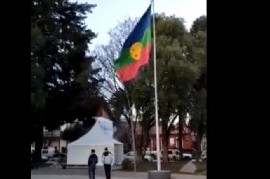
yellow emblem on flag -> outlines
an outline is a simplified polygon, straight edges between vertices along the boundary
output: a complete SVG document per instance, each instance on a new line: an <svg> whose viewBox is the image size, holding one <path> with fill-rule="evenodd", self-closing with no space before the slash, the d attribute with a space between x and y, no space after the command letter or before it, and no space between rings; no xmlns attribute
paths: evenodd
<svg viewBox="0 0 270 179"><path fill-rule="evenodd" d="M130 49L130 53L131 57L135 59L135 60L139 60L141 55L142 45L140 42L137 42L133 44Z"/></svg>

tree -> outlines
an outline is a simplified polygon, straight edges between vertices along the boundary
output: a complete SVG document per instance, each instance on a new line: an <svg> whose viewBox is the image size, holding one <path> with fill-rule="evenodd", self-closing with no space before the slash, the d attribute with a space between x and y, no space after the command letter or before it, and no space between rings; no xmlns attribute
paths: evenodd
<svg viewBox="0 0 270 179"><path fill-rule="evenodd" d="M190 30L190 34L192 35L196 35L199 31L204 32L206 32L206 26L207 28L206 21L207 20L205 15L204 15L202 16L201 16L196 19L195 20L192 25Z"/></svg>
<svg viewBox="0 0 270 179"><path fill-rule="evenodd" d="M31 3L31 87L32 131L33 141L35 141L37 158L40 158L40 154L42 142L43 128L44 125L50 128L56 128L67 120L70 121L75 120L79 115L73 112L69 113L73 109L82 109L84 100L81 99L87 96L87 100L90 95L96 95L98 92L98 85L100 81L93 76L98 72L98 69L93 69L91 65L94 59L87 54L88 45L95 35L91 30L87 29L83 21L86 17L86 13L90 12L95 5L74 3L66 0L33 0ZM58 105L53 107L53 103ZM73 115L64 115L73 113ZM80 118L86 117L86 113L85 115Z"/></svg>
<svg viewBox="0 0 270 179"><path fill-rule="evenodd" d="M181 101L185 100L185 98L196 79L198 71L195 65L191 62L186 60L186 46L190 39L188 34L183 23L182 19L172 16L166 16L163 14L157 14L156 19L156 28L157 50L157 70L158 92L158 102L159 116L161 120L162 132L163 162L168 162L168 139L173 122L175 121L178 115L178 106L182 104Z"/></svg>
<svg viewBox="0 0 270 179"><path fill-rule="evenodd" d="M146 149L149 144L150 140L150 136L149 132L152 127L153 127L155 123L154 112L154 92L153 94L154 89L152 84L148 79L144 77L140 77L136 82L134 86L131 94L132 96L132 100L135 105L136 109L136 113L140 115L137 117L141 119L140 120L139 122L142 128L142 135L141 142L142 140L141 147L142 151L146 151ZM139 74L144 76L151 75L148 73L152 71L145 68L143 73Z"/></svg>
<svg viewBox="0 0 270 179"><path fill-rule="evenodd" d="M70 142L72 142L78 139L82 136L87 133L89 129L84 128L81 124L77 122L74 126L69 127L65 129L61 135L61 138Z"/></svg>
<svg viewBox="0 0 270 179"><path fill-rule="evenodd" d="M123 86L119 81L114 70L114 61L118 56L126 39L134 27L137 20L133 20L130 18L128 18L121 22L109 32L110 40L108 45L103 45L97 46L94 52L97 58L97 65L103 70L98 74L101 78L106 79L101 88L108 97L109 98L109 102L112 107L114 114L115 112L116 119L120 119L121 116L123 116L131 127L131 120L130 111L132 104L131 93L133 86L132 84L126 84ZM116 121L117 127L117 131L121 131L121 127L119 121Z"/></svg>
<svg viewBox="0 0 270 179"><path fill-rule="evenodd" d="M207 91L206 86L206 73L207 75L206 68L206 53L202 51L202 52L197 54L200 60L200 75L193 87L193 91L190 95L191 103L191 105L193 109L191 115L191 125L196 135L196 143L197 159L200 158L201 152L200 146L203 135L206 133L206 124L207 126L206 113L207 109L206 108L206 95ZM207 21L206 16L201 16L194 21L192 26L191 29L191 35L196 38L196 47L202 49L206 49L206 25ZM195 51L199 51L196 49L192 50Z"/></svg>
<svg viewBox="0 0 270 179"><path fill-rule="evenodd" d="M132 20L131 18L127 18L109 31L110 40L108 44L106 45L100 45L96 47L93 53L94 53L97 58L97 66L98 66L102 69L100 73L98 74L102 79L106 79L103 84L102 86L102 90L104 90L110 96L117 92L118 90L122 90L118 88L123 88L123 86L119 86L120 83L116 76L116 74L114 68L114 62L117 58L121 50L125 40L128 36L134 27L137 21L138 20Z"/></svg>

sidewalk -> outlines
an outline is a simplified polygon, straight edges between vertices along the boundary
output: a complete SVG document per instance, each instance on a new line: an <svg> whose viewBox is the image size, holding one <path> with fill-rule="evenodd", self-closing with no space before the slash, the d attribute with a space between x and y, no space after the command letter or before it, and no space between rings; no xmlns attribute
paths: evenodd
<svg viewBox="0 0 270 179"><path fill-rule="evenodd" d="M148 173L146 172L135 172L137 173L131 172L113 171L112 170L112 175L111 179L148 179ZM87 175L47 175L41 174L43 175L36 174L32 174L31 177L31 179L76 179L89 179ZM206 176L200 175L193 175L175 174L171 174L171 179L206 179ZM94 178L99 179L103 179L106 177L104 176L97 176Z"/></svg>
<svg viewBox="0 0 270 179"><path fill-rule="evenodd" d="M50 167L43 167L36 170L31 170L31 179L89 179L88 175L88 171L87 168L69 168L65 169ZM134 173L133 171L127 172L129 171L119 171L119 167L113 167L111 173L111 179L148 179L148 172L138 172ZM171 179L206 179L206 175L196 175L180 174L176 174L172 173L171 175ZM96 168L96 179L105 179L105 177L104 168L100 166Z"/></svg>

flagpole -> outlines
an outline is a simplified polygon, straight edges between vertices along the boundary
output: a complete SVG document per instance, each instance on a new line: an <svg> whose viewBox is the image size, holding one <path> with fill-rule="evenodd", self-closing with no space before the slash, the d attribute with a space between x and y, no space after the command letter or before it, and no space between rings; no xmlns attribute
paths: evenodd
<svg viewBox="0 0 270 179"><path fill-rule="evenodd" d="M154 82L155 88L154 86L155 92L155 116L156 136L156 140L157 158L157 170L159 171L161 170L160 153L160 140L159 125L158 110L157 87L157 79L156 62L156 42L155 25L155 17L154 4L154 0L151 0L153 11L153 49L154 67Z"/></svg>

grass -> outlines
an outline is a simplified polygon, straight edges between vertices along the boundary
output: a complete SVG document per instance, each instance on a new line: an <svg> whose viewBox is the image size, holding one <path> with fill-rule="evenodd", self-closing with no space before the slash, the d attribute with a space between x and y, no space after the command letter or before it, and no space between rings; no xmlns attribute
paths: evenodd
<svg viewBox="0 0 270 179"><path fill-rule="evenodd" d="M161 163L161 169L164 170L169 170L173 173L179 174L183 173L179 171L187 162L188 161L179 161L177 162ZM150 170L157 170L157 163L155 162L146 162L142 161L144 162L138 162L136 166L138 172L146 172ZM194 174L202 175L206 175L206 162L201 162L196 164L197 168L197 169ZM133 165L132 163L132 167L128 169L125 169L125 171L133 171Z"/></svg>

